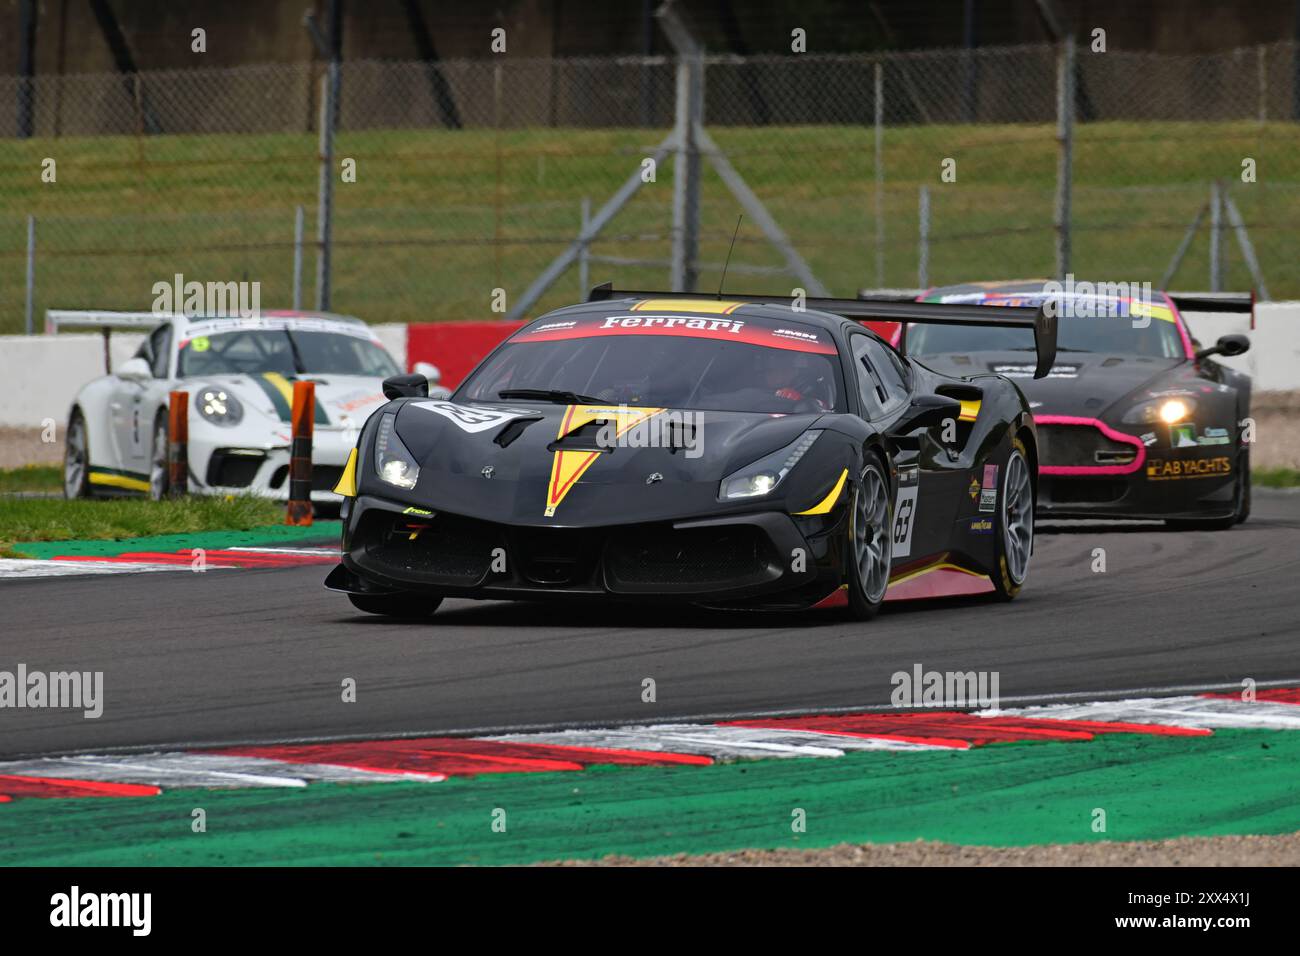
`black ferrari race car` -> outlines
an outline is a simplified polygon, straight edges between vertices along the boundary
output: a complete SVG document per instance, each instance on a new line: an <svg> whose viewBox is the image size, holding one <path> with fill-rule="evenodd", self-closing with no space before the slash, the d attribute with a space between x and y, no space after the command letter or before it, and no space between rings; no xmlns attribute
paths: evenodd
<svg viewBox="0 0 1300 956"><path fill-rule="evenodd" d="M1039 517L1130 519L1161 519L1179 528L1224 529L1247 518L1250 508L1250 457L1244 422L1250 414L1251 378L1213 360L1213 355L1238 356L1250 347L1245 335L1226 335L1204 349L1193 338L1180 311L1249 312L1253 306L1251 295L1141 293L1127 285L1101 283L1065 285L1036 281L960 285L928 290L919 301L1041 308L1053 296L1059 324L1058 359L1046 377L1035 381L1024 355L1035 346L1028 333L1010 328L971 333L970 328L905 325L895 343L913 359L953 376L989 371L1014 378L1026 394L1039 429L1041 482L1038 509Z"/></svg>
<svg viewBox="0 0 1300 956"><path fill-rule="evenodd" d="M389 402L369 418L336 490L344 495L342 560L325 582L363 611L406 617L426 616L446 597L512 599L564 596L794 609L840 604L862 619L873 615L885 597L985 592L1010 600L1025 581L1032 551L1039 450L1032 413L1017 386L998 373L946 376L904 358L859 320L900 320L950 325L972 334L1022 330L1037 346L1036 369L1045 375L1054 361L1055 323L1040 310L844 300L617 292L604 285L587 302L548 313L514 333L485 358L448 400L429 400L421 376L398 376L384 383Z"/></svg>

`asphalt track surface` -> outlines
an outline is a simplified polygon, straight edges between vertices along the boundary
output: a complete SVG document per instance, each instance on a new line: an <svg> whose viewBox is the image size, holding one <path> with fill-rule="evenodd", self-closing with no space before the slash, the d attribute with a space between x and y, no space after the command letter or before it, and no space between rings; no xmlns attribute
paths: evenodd
<svg viewBox="0 0 1300 956"><path fill-rule="evenodd" d="M428 623L398 623L354 612L344 597L323 591L324 566L274 570L222 570L0 581L0 669L104 671L105 710L98 720L67 710L0 710L0 757L230 743L402 736L887 707L896 670L998 671L1003 706L1058 699L1080 700L1238 687L1243 678L1300 684L1300 494L1258 494L1250 521L1227 532L1170 532L1158 526L1081 527L1039 535L1027 587L1010 605L975 599L890 604L875 621L860 625L828 611L798 615L706 612L639 607L450 601ZM357 681L356 703L341 702L341 681ZM1105 548L1106 573L1093 572L1094 548ZM643 679L655 680L656 702L642 702Z"/></svg>

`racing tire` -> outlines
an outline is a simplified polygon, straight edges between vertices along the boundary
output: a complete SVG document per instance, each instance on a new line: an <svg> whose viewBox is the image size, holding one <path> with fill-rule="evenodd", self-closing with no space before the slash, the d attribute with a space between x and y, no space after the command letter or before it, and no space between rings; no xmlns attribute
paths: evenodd
<svg viewBox="0 0 1300 956"><path fill-rule="evenodd" d="M405 593L372 595L348 594L349 599L355 608L366 613L409 620L423 619L432 616L441 603L442 598Z"/></svg>
<svg viewBox="0 0 1300 956"><path fill-rule="evenodd" d="M1026 578L1033 547L1034 523L1034 501L1032 476L1025 448L1019 437L1012 437L1011 450L1002 469L1000 494L995 523L994 573L990 577L997 601L1011 601L1018 595Z"/></svg>
<svg viewBox="0 0 1300 956"><path fill-rule="evenodd" d="M88 433L84 417L80 409L74 409L70 417L65 436L64 473L64 497L70 499L92 497L89 479L90 463Z"/></svg>
<svg viewBox="0 0 1300 956"><path fill-rule="evenodd" d="M849 519L848 544L848 613L851 618L861 621L870 620L878 613L888 587L892 559L893 503L885 470L876 456L869 454L858 485L854 490Z"/></svg>
<svg viewBox="0 0 1300 956"><path fill-rule="evenodd" d="M170 489L170 478L168 458L168 445L169 441L168 422L165 413L160 413L155 420L153 432L153 442L151 448L148 495L151 500L160 501L167 497Z"/></svg>

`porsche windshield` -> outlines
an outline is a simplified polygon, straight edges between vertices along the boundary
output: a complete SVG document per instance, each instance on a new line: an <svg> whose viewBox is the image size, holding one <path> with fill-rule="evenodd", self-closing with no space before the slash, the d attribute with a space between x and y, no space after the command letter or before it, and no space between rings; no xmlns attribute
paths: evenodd
<svg viewBox="0 0 1300 956"><path fill-rule="evenodd" d="M770 414L844 410L844 395L836 347L826 330L792 323L782 326L743 319L720 320L715 317L617 316L609 318L528 326L498 350L460 387L456 400L485 401L517 401L501 394L523 389L555 393L557 402L568 396L629 405L704 410L757 412ZM698 324L690 330L669 322Z"/></svg>
<svg viewBox="0 0 1300 956"><path fill-rule="evenodd" d="M382 347L364 338L342 333L314 331L291 331L283 329L240 329L193 337L181 344L178 362L178 376L186 377L226 374L278 373L288 376L300 374L329 374L386 377L399 373L396 364Z"/></svg>
<svg viewBox="0 0 1300 956"><path fill-rule="evenodd" d="M1080 317L1062 316L1058 323L1058 351L1090 352L1168 358L1184 358L1182 341L1174 321L1152 317L1145 328L1135 328L1131 317ZM1022 329L914 324L907 328L906 353L917 356L959 353L1017 351L1035 351L1032 329Z"/></svg>

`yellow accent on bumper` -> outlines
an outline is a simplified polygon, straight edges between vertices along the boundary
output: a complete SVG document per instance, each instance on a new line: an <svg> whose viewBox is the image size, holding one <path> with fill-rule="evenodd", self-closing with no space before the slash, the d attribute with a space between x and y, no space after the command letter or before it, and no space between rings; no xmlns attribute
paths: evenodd
<svg viewBox="0 0 1300 956"><path fill-rule="evenodd" d="M357 493L356 488L356 471L357 451L354 447L350 452L342 474L334 489L335 493L348 497L355 497Z"/></svg>
<svg viewBox="0 0 1300 956"><path fill-rule="evenodd" d="M796 512L797 515L817 515L829 513L839 498L847 481L848 469L844 469L835 485L828 495L812 508L804 511Z"/></svg>
<svg viewBox="0 0 1300 956"><path fill-rule="evenodd" d="M970 422L974 422L978 416L982 403L980 399L974 400L961 400L960 404L961 408L959 416L959 421Z"/></svg>
<svg viewBox="0 0 1300 956"><path fill-rule="evenodd" d="M149 492L151 487L149 481L132 478L125 476L91 471L88 478L90 484L114 487L135 491Z"/></svg>

